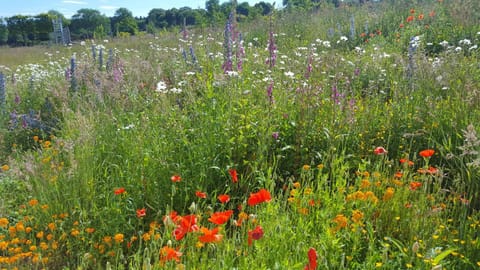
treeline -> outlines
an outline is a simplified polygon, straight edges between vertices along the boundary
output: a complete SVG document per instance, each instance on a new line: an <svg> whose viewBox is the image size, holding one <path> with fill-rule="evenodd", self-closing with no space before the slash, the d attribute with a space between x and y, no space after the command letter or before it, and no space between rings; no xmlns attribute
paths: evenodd
<svg viewBox="0 0 480 270"><path fill-rule="evenodd" d="M112 17L107 17L98 10L85 8L78 10L69 20L60 12L54 10L34 16L17 15L6 18L0 18L0 45L19 46L28 46L50 42L52 38L53 26L52 20L61 19L64 27L68 27L70 31L72 40L80 40L85 39L135 35L140 32L154 33L161 29L168 29L176 27L189 26L203 26L216 25L225 21L232 10L236 10L237 20L250 20L270 14L275 7L271 4L263 1L251 6L246 2L239 3L231 1L220 4L220 0L207 0L204 9L199 8L195 9L187 7L167 9L153 8L146 17L135 17L129 9L119 8ZM282 4L286 10L303 8L308 9L317 7L322 3L338 5L339 0L283 0Z"/></svg>

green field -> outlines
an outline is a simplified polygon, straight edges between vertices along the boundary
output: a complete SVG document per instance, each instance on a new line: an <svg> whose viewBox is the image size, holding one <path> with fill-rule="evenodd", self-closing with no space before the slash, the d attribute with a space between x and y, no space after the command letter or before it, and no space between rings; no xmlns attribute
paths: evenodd
<svg viewBox="0 0 480 270"><path fill-rule="evenodd" d="M313 12L278 10L258 21L237 23L234 27L189 28L186 40L182 32L165 31L116 39L76 42L71 46L0 48L0 135L0 269L480 269L480 261L480 101L480 20L476 1L445 0L441 1L408 1L408 5L387 1L340 7L324 6Z"/></svg>

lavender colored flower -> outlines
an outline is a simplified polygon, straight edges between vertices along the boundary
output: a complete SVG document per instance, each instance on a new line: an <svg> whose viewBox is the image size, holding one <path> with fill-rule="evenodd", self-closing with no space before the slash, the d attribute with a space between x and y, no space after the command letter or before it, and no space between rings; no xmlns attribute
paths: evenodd
<svg viewBox="0 0 480 270"><path fill-rule="evenodd" d="M272 138L276 140L280 139L279 138L279 132L273 132L272 134Z"/></svg>
<svg viewBox="0 0 480 270"><path fill-rule="evenodd" d="M273 29L272 19L270 17L270 26L269 41L268 45L269 55L269 59L267 60L267 64L268 62L270 68L272 68L274 67L276 63L277 53L277 48L275 44L275 41Z"/></svg>
<svg viewBox="0 0 480 270"><path fill-rule="evenodd" d="M271 104L275 103L275 101L273 95L273 81L271 81L271 82L267 88L267 96L269 100L269 101Z"/></svg>
<svg viewBox="0 0 480 270"><path fill-rule="evenodd" d="M0 111L2 111L3 113L5 106L6 108L6 95L5 82L5 78L4 74L0 72Z"/></svg>
<svg viewBox="0 0 480 270"><path fill-rule="evenodd" d="M15 94L14 103L18 105L21 101L21 99L19 95L18 94L18 93Z"/></svg>

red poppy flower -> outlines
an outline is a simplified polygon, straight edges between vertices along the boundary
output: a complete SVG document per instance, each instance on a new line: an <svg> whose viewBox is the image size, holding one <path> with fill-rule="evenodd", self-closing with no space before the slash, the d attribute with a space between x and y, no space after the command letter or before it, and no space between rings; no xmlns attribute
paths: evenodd
<svg viewBox="0 0 480 270"><path fill-rule="evenodd" d="M116 189L115 188L114 193L116 195L120 195L126 192L125 188L121 187Z"/></svg>
<svg viewBox="0 0 480 270"><path fill-rule="evenodd" d="M203 235L199 236L198 239L200 242L205 243L214 243L219 242L222 240L223 236L224 235L218 234L219 230L219 227L217 227L211 230L202 227L200 230L200 233L201 231Z"/></svg>
<svg viewBox="0 0 480 270"><path fill-rule="evenodd" d="M380 147L376 147L374 150L374 154L377 155L382 155L388 153L388 152L384 147L378 146Z"/></svg>
<svg viewBox="0 0 480 270"><path fill-rule="evenodd" d="M173 260L177 262L180 262L180 256L182 256L182 252L179 252L178 250L168 246L165 246L161 248L160 253L160 260L163 264L164 262Z"/></svg>
<svg viewBox="0 0 480 270"><path fill-rule="evenodd" d="M163 221L164 225L168 226L169 225L174 225L177 218L179 217L176 211L171 211L169 215L165 215L163 218Z"/></svg>
<svg viewBox="0 0 480 270"><path fill-rule="evenodd" d="M253 241L254 240L258 240L263 237L264 233L263 229L262 227L258 225L255 229L251 230L248 231L248 245L251 245Z"/></svg>
<svg viewBox="0 0 480 270"><path fill-rule="evenodd" d="M203 199L207 198L207 194L204 192L200 191L196 191L195 194L198 198L202 198Z"/></svg>
<svg viewBox="0 0 480 270"><path fill-rule="evenodd" d="M233 183L237 183L238 182L238 178L237 171L234 169L230 169L229 171L230 177L231 175L232 181Z"/></svg>
<svg viewBox="0 0 480 270"><path fill-rule="evenodd" d="M182 178L181 177L180 175L175 175L171 176L171 181L174 182L180 182Z"/></svg>
<svg viewBox="0 0 480 270"><path fill-rule="evenodd" d="M310 248L308 252L308 256L309 262L305 267L304 270L316 270L317 268L317 261L318 255L315 249L314 248Z"/></svg>
<svg viewBox="0 0 480 270"><path fill-rule="evenodd" d="M214 212L208 220L209 221L215 224L220 225L221 225L227 222L230 218L233 213L233 210L226 210L228 211L220 212Z"/></svg>
<svg viewBox="0 0 480 270"><path fill-rule="evenodd" d="M136 214L138 218L141 218L146 216L146 209L144 208L140 209L138 209L136 210Z"/></svg>
<svg viewBox="0 0 480 270"><path fill-rule="evenodd" d="M178 216L175 219L176 224L177 222L177 226L173 232L173 234L176 240L180 240L184 238L185 235L189 232L198 231L198 227L196 223L197 221L196 215L191 214L193 215L182 216L184 217Z"/></svg>
<svg viewBox="0 0 480 270"><path fill-rule="evenodd" d="M264 189L262 189L257 192L258 193L251 193L249 198L247 202L249 206L253 206L264 202L269 202L271 199L271 195L268 190Z"/></svg>
<svg viewBox="0 0 480 270"><path fill-rule="evenodd" d="M230 196L226 194L222 194L218 196L218 200L222 203L226 203L230 201Z"/></svg>
<svg viewBox="0 0 480 270"><path fill-rule="evenodd" d="M432 155L436 152L432 149L426 149L421 151L420 150L419 155L424 158L428 158L432 156L434 156Z"/></svg>

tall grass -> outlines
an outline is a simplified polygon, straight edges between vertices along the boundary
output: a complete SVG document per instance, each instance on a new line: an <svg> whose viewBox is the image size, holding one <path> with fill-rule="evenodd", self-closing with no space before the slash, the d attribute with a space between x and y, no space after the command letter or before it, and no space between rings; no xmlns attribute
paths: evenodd
<svg viewBox="0 0 480 270"><path fill-rule="evenodd" d="M305 269L406 269L474 269L479 266L479 203L478 126L478 45L480 28L467 20L459 21L456 10L467 10L456 1L414 1L407 7L388 2L336 9L326 6L311 14L276 12L269 21L237 26L246 42L242 70L224 71L223 29L196 29L184 41L179 33L159 33L157 37L139 36L98 44L76 45L51 57L29 59L35 66L9 62L1 71L6 75L6 108L10 115L3 118L0 136L2 147L0 182L0 266L7 268L156 269ZM276 42L276 65L265 62L272 56L267 44L272 36ZM113 53L100 61L91 46ZM356 35L350 36L352 17ZM192 50L197 60L183 54ZM75 69L70 63L75 54ZM233 43L232 52L240 45Z"/></svg>

